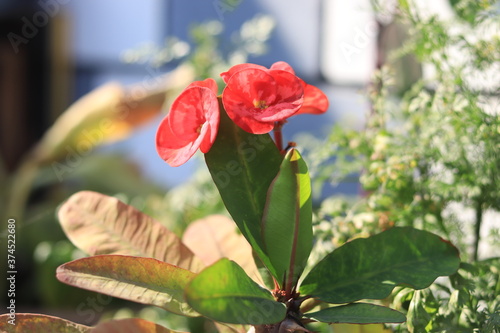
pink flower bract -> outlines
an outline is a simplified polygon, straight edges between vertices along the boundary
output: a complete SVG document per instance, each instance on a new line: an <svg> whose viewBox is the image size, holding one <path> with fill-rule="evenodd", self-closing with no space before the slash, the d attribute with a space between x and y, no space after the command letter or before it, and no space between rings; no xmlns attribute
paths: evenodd
<svg viewBox="0 0 500 333"><path fill-rule="evenodd" d="M163 119L158 128L156 136L156 148L160 157L172 166L180 166L190 159L194 154L198 148L204 153L208 152L215 140L219 124L219 107L217 97L217 83L212 79L205 79L207 80L193 82L179 95L173 103L167 116Z"/></svg>
<svg viewBox="0 0 500 333"><path fill-rule="evenodd" d="M222 95L222 101L227 114L239 127L248 132L256 134L261 134L269 132L274 128L274 122L281 121L293 115L302 107L303 101L304 89L299 79L292 73L279 69L275 70L252 64L241 64L233 67L227 72L220 74L227 85Z"/></svg>

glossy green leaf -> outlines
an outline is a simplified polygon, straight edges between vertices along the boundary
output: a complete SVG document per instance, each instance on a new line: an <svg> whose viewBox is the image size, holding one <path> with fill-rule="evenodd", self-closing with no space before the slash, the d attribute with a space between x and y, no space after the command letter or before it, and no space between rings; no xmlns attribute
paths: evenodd
<svg viewBox="0 0 500 333"><path fill-rule="evenodd" d="M154 305L177 314L189 316L198 316L184 300L184 289L195 275L189 271L155 259L148 258L114 255L102 255L80 259L62 265L56 270L57 277L60 281L73 286L144 304Z"/></svg>
<svg viewBox="0 0 500 333"><path fill-rule="evenodd" d="M15 333L38 332L78 333L90 333L92 328L87 326L78 324L61 318L46 315L38 314L19 313L15 314L15 318L9 313L0 315L0 332L5 333Z"/></svg>
<svg viewBox="0 0 500 333"><path fill-rule="evenodd" d="M296 149L291 149L286 155L282 163L278 174L269 188L265 210L262 222L262 231L264 239L265 252L269 257L274 269L273 274L280 283L284 276L289 289L296 283L306 264L312 247L312 210L311 187L307 166L299 153Z"/></svg>
<svg viewBox="0 0 500 333"><path fill-rule="evenodd" d="M334 303L346 303L364 299L381 299L387 297L395 286L404 285L417 289L427 288L438 276L450 275L457 271L460 261L458 250L452 244L429 232L419 230L408 227L395 227L377 235L364 239L357 239L343 245L328 255L313 268L304 280L300 288L300 294L305 295L311 295L327 302Z"/></svg>
<svg viewBox="0 0 500 333"><path fill-rule="evenodd" d="M271 264L263 249L263 241L261 231L261 222L264 210L268 188L278 173L282 159L281 154L268 134L258 135L248 133L241 129L226 115L222 103L220 103L221 117L217 138L209 152L205 154L205 159L212 177L219 191L225 206L238 226L241 232L249 242L260 258L267 267L272 269Z"/></svg>
<svg viewBox="0 0 500 333"><path fill-rule="evenodd" d="M332 323L368 324L383 323L403 323L406 319L405 315L395 310L386 307L365 303L354 303L335 307L332 307L315 312L303 314L305 317L316 320L321 322Z"/></svg>
<svg viewBox="0 0 500 333"><path fill-rule="evenodd" d="M191 282L186 289L186 299L190 306L199 313L211 319L222 322L236 324L260 325L276 323L284 319L286 311L284 304L276 302L269 291L261 287L248 277L242 268L234 262L227 259L221 259L198 274Z"/></svg>
<svg viewBox="0 0 500 333"><path fill-rule="evenodd" d="M101 323L94 328L91 332L94 333L174 333L178 331L173 331L157 324L145 320L140 318L129 318L127 319L113 320Z"/></svg>

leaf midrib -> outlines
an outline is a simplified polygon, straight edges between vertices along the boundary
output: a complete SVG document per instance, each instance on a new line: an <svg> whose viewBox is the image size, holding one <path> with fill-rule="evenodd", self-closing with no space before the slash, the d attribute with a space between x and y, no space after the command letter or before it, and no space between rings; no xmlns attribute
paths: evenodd
<svg viewBox="0 0 500 333"><path fill-rule="evenodd" d="M193 300L199 301L208 300L206 301L213 300L223 299L236 298L242 298L250 300L263 300L278 304L281 304L273 299L272 299L264 297L235 294L223 294L225 295L216 294L216 295L209 297L189 297Z"/></svg>
<svg viewBox="0 0 500 333"><path fill-rule="evenodd" d="M250 169L248 166L248 162L244 159L242 154L238 151L238 159L244 167L243 169L246 176L247 177L242 177L244 178L246 193L252 193L251 188L251 184L250 179L254 179L251 176L250 171L249 173ZM250 194L251 202L252 209L254 213L253 215L256 216L259 211L257 205L254 195ZM232 134L236 139L237 144L238 148L242 142L241 137L242 136L237 135L237 130L236 126L232 126ZM248 224L248 222L246 218L244 223ZM255 239L255 235L252 234L252 235Z"/></svg>
<svg viewBox="0 0 500 333"><path fill-rule="evenodd" d="M184 289L169 289L165 287L161 287L157 284L151 285L144 282L140 283L137 283L137 280L132 280L128 279L120 280L110 277L106 277L101 275L94 275L91 273L85 273L79 272L65 268L61 273L74 279L83 280L95 280L109 282L114 282L143 288L152 291L150 292L163 293L167 294L169 293L162 290L173 291L182 292ZM158 288L151 288L151 286L156 287Z"/></svg>

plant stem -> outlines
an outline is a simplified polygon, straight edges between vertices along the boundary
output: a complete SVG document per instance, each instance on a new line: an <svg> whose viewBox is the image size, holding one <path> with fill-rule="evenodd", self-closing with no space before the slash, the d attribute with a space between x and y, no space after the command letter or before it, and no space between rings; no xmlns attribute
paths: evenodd
<svg viewBox="0 0 500 333"><path fill-rule="evenodd" d="M275 121L275 126L273 131L274 133L274 137L275 143L277 147L280 152L283 152L283 143L282 132L282 128L286 121L277 121L276 123Z"/></svg>
<svg viewBox="0 0 500 333"><path fill-rule="evenodd" d="M483 201L481 196L477 199L476 203L475 226L475 234L473 253L473 260L476 261L478 260L478 254L480 238L480 231L482 222L483 214Z"/></svg>

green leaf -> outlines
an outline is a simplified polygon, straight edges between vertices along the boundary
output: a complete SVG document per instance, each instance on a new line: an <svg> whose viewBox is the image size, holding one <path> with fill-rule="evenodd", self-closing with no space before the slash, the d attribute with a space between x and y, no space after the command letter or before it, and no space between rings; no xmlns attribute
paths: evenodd
<svg viewBox="0 0 500 333"><path fill-rule="evenodd" d="M204 267L203 263L196 257L188 247L184 245L179 237L152 218L132 207L123 203L116 198L89 191L81 191L71 196L61 207L58 212L59 221L64 231L72 243L90 255L117 254L155 258L191 271L197 273Z"/></svg>
<svg viewBox="0 0 500 333"><path fill-rule="evenodd" d="M191 281L186 290L186 300L199 313L211 319L222 322L236 324L260 325L277 323L284 319L286 311L284 304L276 302L269 291L262 288L248 277L242 268L234 262L227 259L221 259L201 272Z"/></svg>
<svg viewBox="0 0 500 333"><path fill-rule="evenodd" d="M148 258L114 255L102 255L80 259L62 265L56 270L57 277L60 281L73 286L144 304L154 305L177 314L189 316L198 316L184 300L184 289L195 275L189 271L155 259Z"/></svg>
<svg viewBox="0 0 500 333"><path fill-rule="evenodd" d="M313 241L312 228L312 210L311 187L307 166L297 150L291 149L284 158L279 172L269 188L265 210L262 222L262 232L264 236L265 251L275 269L271 272L279 282L286 276L287 291L296 283L306 264L311 250Z"/></svg>
<svg viewBox="0 0 500 333"><path fill-rule="evenodd" d="M128 333L126 332L135 333L173 333L178 331L173 331L157 324L150 322L140 318L127 318L129 319L113 320L104 322L96 326L92 331L92 333Z"/></svg>
<svg viewBox="0 0 500 333"><path fill-rule="evenodd" d="M377 235L364 239L357 239L343 245L328 255L313 268L304 280L300 288L300 294L314 296L326 302L335 303L346 303L364 299L381 299L387 297L395 286L404 285L417 289L427 288L438 276L450 275L457 271L460 261L458 250L450 243L431 233L407 227L395 227Z"/></svg>
<svg viewBox="0 0 500 333"><path fill-rule="evenodd" d="M227 209L243 234L262 261L271 270L272 266L264 251L261 230L261 222L264 210L268 188L278 172L282 159L281 154L268 134L258 135L248 133L238 127L226 114L220 101L221 117L217 138L209 152L205 154L206 163Z"/></svg>
<svg viewBox="0 0 500 333"><path fill-rule="evenodd" d="M38 332L77 333L90 333L92 328L84 325L77 324L73 322L56 317L39 314L29 314L17 313L14 320L12 315L8 314L0 315L0 332L5 333L15 333Z"/></svg>
<svg viewBox="0 0 500 333"><path fill-rule="evenodd" d="M413 295L412 299L409 306L408 313L408 318L407 325L409 329L413 332L427 332L426 328L429 323L432 319L430 313L426 310L424 300L422 296L420 291L416 291Z"/></svg>
<svg viewBox="0 0 500 333"><path fill-rule="evenodd" d="M382 306L365 303L354 303L340 306L327 308L316 312L303 314L305 317L327 323L339 323L362 324L389 323L401 323L406 320L405 315L395 310Z"/></svg>

